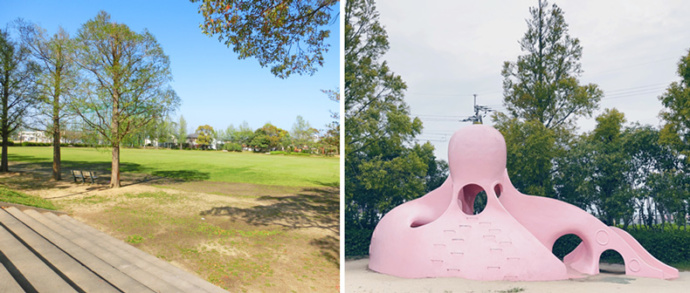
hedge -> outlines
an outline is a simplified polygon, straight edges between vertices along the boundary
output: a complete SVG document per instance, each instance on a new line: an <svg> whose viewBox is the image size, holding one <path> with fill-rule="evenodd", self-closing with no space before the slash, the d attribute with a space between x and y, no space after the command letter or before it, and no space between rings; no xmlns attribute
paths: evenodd
<svg viewBox="0 0 690 293"><path fill-rule="evenodd" d="M665 263L670 264L686 262L690 262L690 231L678 229L654 230L629 230L628 232L651 254L659 260ZM346 257L359 257L368 255L370 241L373 230L365 229L349 229L345 228L345 253ZM573 250L581 242L580 238L571 234L563 236L556 241L553 248L553 253L561 259ZM611 251L606 251L601 255L601 260L610 263L623 263L622 258L617 252Z"/></svg>

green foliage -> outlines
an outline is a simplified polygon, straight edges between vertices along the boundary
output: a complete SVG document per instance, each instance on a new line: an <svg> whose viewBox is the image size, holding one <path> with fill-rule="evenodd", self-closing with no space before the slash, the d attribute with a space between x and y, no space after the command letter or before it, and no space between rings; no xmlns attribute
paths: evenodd
<svg viewBox="0 0 690 293"><path fill-rule="evenodd" d="M290 144L290 136L288 132L269 123L266 123L263 127L256 130L249 144L249 145L253 147L255 152L266 152L280 148L284 148Z"/></svg>
<svg viewBox="0 0 690 293"><path fill-rule="evenodd" d="M177 141L179 145L179 149L182 150L185 143L186 143L187 137L187 125L186 121L182 115L181 114L179 120L178 124L178 128L176 134Z"/></svg>
<svg viewBox="0 0 690 293"><path fill-rule="evenodd" d="M61 180L60 147L62 128L62 120L72 113L69 106L71 97L75 91L78 81L78 73L77 66L73 60L74 40L60 26L58 32L51 37L39 26L18 21L19 28L23 43L30 49L32 54L41 66L41 72L36 79L37 93L37 102L34 108L38 117L34 117L35 121L44 129L51 134L54 147L52 178L56 180Z"/></svg>
<svg viewBox="0 0 690 293"><path fill-rule="evenodd" d="M345 164L346 187L345 192L345 225L362 229L373 229L382 215L401 203L421 196L433 185L440 181L436 176L444 176L444 171L439 172L438 167L446 166L436 161L433 152L433 146L428 142L422 145L414 141L415 136L421 132L422 124L418 118L410 119L408 106L404 102L403 92L407 87L400 77L389 71L386 61L378 61L388 48L386 32L378 22L378 17L373 0L346 1L345 20L345 151L346 155Z"/></svg>
<svg viewBox="0 0 690 293"><path fill-rule="evenodd" d="M19 192L11 190L4 186L0 186L0 202L12 203L19 204L41 208L53 210L57 209L54 204L50 201L36 196L29 195Z"/></svg>
<svg viewBox="0 0 690 293"><path fill-rule="evenodd" d="M572 178L563 177L563 182L556 183L559 168L569 168L570 163L559 160L569 151L568 146L572 144L575 121L580 116L590 117L604 93L594 84L580 85L578 79L582 72L579 60L582 54L582 49L577 38L571 38L561 9L555 4L550 7L547 1L540 1L539 6L530 8L531 18L527 20L528 30L520 41L521 49L525 54L518 57L516 62L505 62L502 73L503 77L504 102L509 114L498 113L493 116L495 126L505 136L508 153L507 167L512 181L519 190L528 194L552 197L557 196L556 187L571 192L583 192L582 188L571 182L564 182ZM576 202L577 198L568 198ZM568 158L575 160L580 158Z"/></svg>
<svg viewBox="0 0 690 293"><path fill-rule="evenodd" d="M661 137L663 143L672 147L682 152L686 156L686 160L690 163L690 146L690 106L690 69L690 49L686 56L682 56L678 64L677 74L681 77L681 81L671 83L664 94L659 97L664 107L660 115L665 124L663 127Z"/></svg>
<svg viewBox="0 0 690 293"><path fill-rule="evenodd" d="M262 67L269 66L273 74L283 79L293 73L302 74L306 73L312 75L316 70L316 66L323 66L323 54L330 46L323 41L330 36L330 30L322 28L331 20L333 13L339 13L339 0L290 0L277 2L272 0L224 0L220 1L204 0L191 0L191 2L200 2L199 13L203 15L204 21L200 26L203 32L211 37L217 35L219 40L229 47L231 46L240 59L254 56Z"/></svg>
<svg viewBox="0 0 690 293"><path fill-rule="evenodd" d="M563 16L563 12L555 3L549 10L547 1L541 1L540 6L530 8L531 19L527 19L528 29L520 43L522 51L527 53L519 57L516 63L505 62L502 73L503 77L504 102L511 116L527 120L537 120L548 128L572 127L574 119L578 116L590 116L597 107L603 93L596 85L592 84L581 86L577 78L582 72L579 61L582 54L582 49L577 38L571 38L568 33L568 26Z"/></svg>
<svg viewBox="0 0 690 293"><path fill-rule="evenodd" d="M223 145L223 150L225 150L235 152L242 152L242 145L241 145L237 143L227 143Z"/></svg>
<svg viewBox="0 0 690 293"><path fill-rule="evenodd" d="M86 22L79 30L77 38L76 61L86 74L80 83L81 87L73 102L74 109L87 125L99 133L113 148L112 162L111 187L120 187L119 168L119 148L122 141L135 130L143 128L152 121L164 116L179 106L179 98L170 85L172 78L169 59L151 33L145 30L141 33L133 32L127 25L111 21L109 13L101 11L95 18Z"/></svg>
<svg viewBox="0 0 690 293"><path fill-rule="evenodd" d="M207 148L212 142L213 139L215 135L215 132L211 126L207 125L202 125L197 128L196 132L197 136L197 143L200 145L205 146L202 148Z"/></svg>
<svg viewBox="0 0 690 293"><path fill-rule="evenodd" d="M31 58L30 51L25 45L14 42L10 37L9 31L0 29L0 140L2 140L2 155L0 165L0 172L8 172L8 163L7 150L10 133L14 132L19 126L23 124L23 120L27 114L29 107L35 103L36 89L35 79L40 72L40 67Z"/></svg>
<svg viewBox="0 0 690 293"><path fill-rule="evenodd" d="M298 115L295 122L292 127L292 132L289 134L292 139L292 144L296 147L301 149L305 148L310 148L315 145L313 137L314 134L318 134L318 130L311 127L308 121L305 121L302 116Z"/></svg>
<svg viewBox="0 0 690 293"><path fill-rule="evenodd" d="M552 197L554 196L551 176L553 167L552 158L557 157L561 151L556 144L557 134L555 130L547 128L537 120L531 120L522 122L515 118L511 119L500 113L495 116L496 123L494 126L503 134L507 147L507 169L512 182L517 189L527 194Z"/></svg>
<svg viewBox="0 0 690 293"><path fill-rule="evenodd" d="M345 245L344 243L346 257L353 257L368 256L371 237L373 233L373 229L355 229L351 227L346 226L345 233Z"/></svg>

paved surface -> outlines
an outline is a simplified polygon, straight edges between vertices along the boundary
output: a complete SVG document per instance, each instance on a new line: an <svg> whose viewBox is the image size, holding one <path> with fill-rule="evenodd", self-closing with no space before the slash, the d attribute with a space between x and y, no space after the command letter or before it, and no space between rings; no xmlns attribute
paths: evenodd
<svg viewBox="0 0 690 293"><path fill-rule="evenodd" d="M13 205L0 204L0 283L0 292L227 292L202 279L78 221L64 214Z"/></svg>
<svg viewBox="0 0 690 293"><path fill-rule="evenodd" d="M491 293L524 292L524 293L537 292L577 293L584 292L624 292L641 293L690 292L690 272L680 272L679 278L671 280L665 280L630 276L619 274L604 273L579 279L558 281L536 282L488 281L478 281L459 278L441 278L407 279L381 274L367 269L368 259L345 261L345 292L350 293L401 292L458 293L465 292L478 293L482 292ZM612 267L611 271L625 269Z"/></svg>

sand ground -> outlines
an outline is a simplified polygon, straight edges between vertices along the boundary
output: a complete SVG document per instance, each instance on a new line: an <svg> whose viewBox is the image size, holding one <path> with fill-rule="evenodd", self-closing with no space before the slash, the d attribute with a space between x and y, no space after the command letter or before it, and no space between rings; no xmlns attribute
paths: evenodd
<svg viewBox="0 0 690 293"><path fill-rule="evenodd" d="M633 277L622 274L602 273L582 279L557 281L539 282L482 281L469 280L458 278L405 279L378 273L367 269L369 259L345 261L345 292L349 293L402 292L436 292L447 293L456 292L475 293L484 292L488 293L515 292L557 292L561 293L598 292L630 292L634 293L651 292L655 293L670 292L690 292L690 272L681 272L678 279L670 280L662 280L649 278Z"/></svg>

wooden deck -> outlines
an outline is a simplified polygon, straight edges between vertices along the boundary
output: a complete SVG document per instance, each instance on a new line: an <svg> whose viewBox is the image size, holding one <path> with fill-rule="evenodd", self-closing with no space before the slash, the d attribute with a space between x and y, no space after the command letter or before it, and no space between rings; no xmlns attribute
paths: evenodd
<svg viewBox="0 0 690 293"><path fill-rule="evenodd" d="M16 206L2 205L0 212L0 292L227 292L222 289L198 277L144 252L76 220L67 215L29 208L21 210Z"/></svg>

